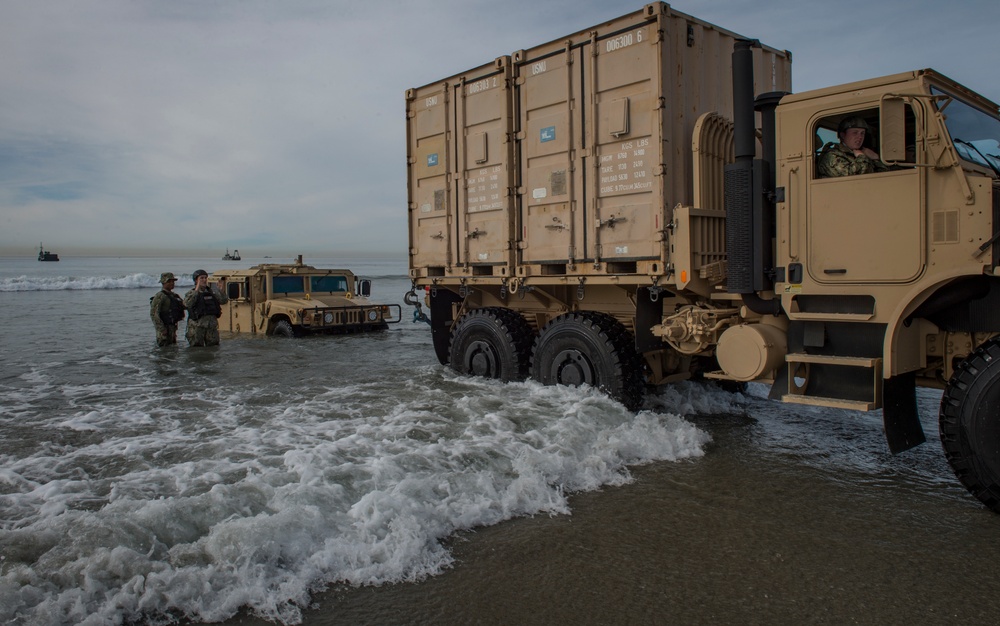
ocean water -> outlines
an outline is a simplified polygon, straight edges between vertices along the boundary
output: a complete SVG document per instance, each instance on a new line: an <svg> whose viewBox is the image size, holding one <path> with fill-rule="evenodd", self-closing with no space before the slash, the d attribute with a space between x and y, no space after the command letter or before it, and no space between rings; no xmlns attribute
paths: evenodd
<svg viewBox="0 0 1000 626"><path fill-rule="evenodd" d="M17 624L302 623L766 623L813 618L814 623L878 623L925 615L970 620L996 613L999 517L984 510L958 486L935 441L936 393L920 392L929 444L899 457L888 456L879 431L880 415L774 405L756 384L744 395L690 382L649 393L642 411L632 412L595 391L461 378L435 362L428 325L410 322L410 310L384 334L287 339L226 335L218 349L155 348L147 307L162 270L182 276L176 291L187 291L192 270L231 267L233 263L207 259L65 258L59 263L0 258L0 622ZM409 285L404 260L305 259L318 267L347 267L374 281L373 300L401 304ZM956 584L976 579L976 590ZM268 260L243 259L240 267ZM931 597L944 586L947 598Z"/></svg>

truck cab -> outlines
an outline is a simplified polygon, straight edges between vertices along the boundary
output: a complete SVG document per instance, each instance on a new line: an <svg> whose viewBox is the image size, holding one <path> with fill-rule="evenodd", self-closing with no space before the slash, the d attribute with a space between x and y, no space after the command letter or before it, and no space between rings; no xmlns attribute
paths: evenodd
<svg viewBox="0 0 1000 626"><path fill-rule="evenodd" d="M776 160L774 241L775 293L789 321L788 362L803 385L785 381L773 394L787 401L876 408L882 405L881 380L913 375L919 385L943 388L960 361L1000 328L1000 313L993 274L1000 261L997 231L1000 210L1000 128L996 105L933 70L921 70L783 97L776 109ZM825 178L817 165L824 150L837 140L836 125L848 115L863 118L871 130L866 139L888 167L884 172Z"/></svg>

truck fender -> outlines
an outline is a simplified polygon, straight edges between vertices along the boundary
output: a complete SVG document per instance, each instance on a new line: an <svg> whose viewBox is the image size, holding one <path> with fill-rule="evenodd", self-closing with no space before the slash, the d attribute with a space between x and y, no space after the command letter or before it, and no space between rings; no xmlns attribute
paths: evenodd
<svg viewBox="0 0 1000 626"><path fill-rule="evenodd" d="M901 299L899 304L890 314L887 320L883 349L883 374L885 378L905 372L917 369L924 364L908 362L902 355L908 351L903 350L901 343L913 337L908 336L912 325L912 319L915 312L942 288L959 280L972 277L966 272L957 272L953 275L945 275L943 279L928 287L916 289Z"/></svg>
<svg viewBox="0 0 1000 626"><path fill-rule="evenodd" d="M893 311L887 323L883 349L883 425L888 447L894 455L926 442L926 437L921 426L916 401L916 370L922 363L908 363L906 358L902 358L901 342L912 328L912 316L942 288L969 277L967 273L957 273L933 285L914 292L902 300L900 305ZM902 368L910 371L899 372Z"/></svg>

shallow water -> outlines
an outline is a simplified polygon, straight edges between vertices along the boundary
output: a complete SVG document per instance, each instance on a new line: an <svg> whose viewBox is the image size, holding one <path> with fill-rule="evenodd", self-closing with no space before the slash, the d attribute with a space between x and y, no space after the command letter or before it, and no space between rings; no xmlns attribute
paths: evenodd
<svg viewBox="0 0 1000 626"><path fill-rule="evenodd" d="M638 415L592 391L463 379L436 364L427 326L405 320L384 334L291 340L226 335L220 348L154 348L148 305L159 271L215 270L222 263L202 259L92 259L44 265L0 260L0 614L5 623L258 622L260 618L305 624L512 623L878 623L968 621L980 623L997 610L998 518L965 493L950 471L936 441L936 393L920 393L928 444L893 458L880 432L880 415L773 404L761 385L735 396L709 386L684 384L651 393ZM383 261L353 267L374 280L376 300L403 303L405 262ZM305 260L324 267L351 266L338 259Z"/></svg>

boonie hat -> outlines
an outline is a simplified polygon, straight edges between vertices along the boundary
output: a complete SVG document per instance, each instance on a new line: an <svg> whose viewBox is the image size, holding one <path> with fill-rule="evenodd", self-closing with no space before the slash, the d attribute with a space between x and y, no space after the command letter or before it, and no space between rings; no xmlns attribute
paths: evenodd
<svg viewBox="0 0 1000 626"><path fill-rule="evenodd" d="M199 276L208 276L208 274L205 270L201 269L197 269L193 274L192 277L195 282Z"/></svg>
<svg viewBox="0 0 1000 626"><path fill-rule="evenodd" d="M169 272L166 272L161 274L159 281L162 285L170 281L175 281L177 280L173 273Z"/></svg>

